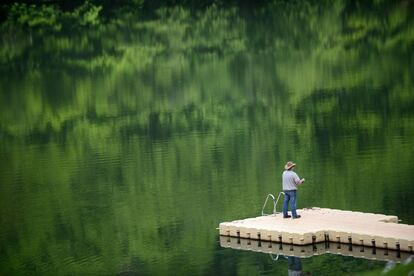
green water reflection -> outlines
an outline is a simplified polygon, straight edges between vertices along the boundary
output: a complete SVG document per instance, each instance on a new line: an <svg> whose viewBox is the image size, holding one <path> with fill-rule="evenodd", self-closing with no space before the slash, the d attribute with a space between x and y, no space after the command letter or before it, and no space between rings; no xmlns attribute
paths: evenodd
<svg viewBox="0 0 414 276"><path fill-rule="evenodd" d="M154 20L139 20L133 17L117 18L105 24L76 31L2 29L0 57L0 274L77 274L84 275L129 273L152 274L228 274L287 273L287 263L276 264L262 256L219 248L216 226L220 222L259 214L266 194L279 192L282 167L288 159L298 163L297 172L308 180L299 193L299 207L317 206L397 215L407 223L414 223L413 186L414 144L414 76L413 58L414 28L412 11L403 5L379 5L378 9L348 6L340 1L301 5L276 2L246 15L236 9L212 7L196 14L182 8L161 10ZM321 256L304 261L304 270L320 274L357 272L382 267L384 263L334 256Z"/></svg>

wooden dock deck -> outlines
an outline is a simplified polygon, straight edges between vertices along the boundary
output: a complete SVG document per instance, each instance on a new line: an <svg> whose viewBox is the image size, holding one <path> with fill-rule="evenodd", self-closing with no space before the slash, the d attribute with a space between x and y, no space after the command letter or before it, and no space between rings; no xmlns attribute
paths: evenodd
<svg viewBox="0 0 414 276"><path fill-rule="evenodd" d="M347 211L315 207L311 208L297 210L302 217L298 219L284 219L282 213L276 214L220 223L219 228L219 235L266 241L272 241L282 243L297 245L304 245L313 244L321 242L332 242L343 243L402 251L413 252L414 240L414 225L399 224L397 216Z"/></svg>

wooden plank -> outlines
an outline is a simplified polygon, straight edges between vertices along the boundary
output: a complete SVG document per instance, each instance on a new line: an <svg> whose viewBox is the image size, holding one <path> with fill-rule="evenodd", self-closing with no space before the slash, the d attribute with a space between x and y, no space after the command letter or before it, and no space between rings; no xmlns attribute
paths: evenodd
<svg viewBox="0 0 414 276"><path fill-rule="evenodd" d="M399 224L396 216L338 210L333 209L313 207L314 208L301 209L297 211L302 217L298 219L284 219L282 214L277 214L220 223L219 228L220 235L268 241L275 241L289 244L300 245L305 245L314 243L323 242L329 237L329 241L334 242L345 243L412 252L414 244L414 225Z"/></svg>

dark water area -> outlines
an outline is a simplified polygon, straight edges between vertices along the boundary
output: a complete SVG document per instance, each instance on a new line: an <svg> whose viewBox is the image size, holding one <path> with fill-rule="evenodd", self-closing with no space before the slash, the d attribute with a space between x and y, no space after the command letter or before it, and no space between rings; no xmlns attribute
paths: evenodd
<svg viewBox="0 0 414 276"><path fill-rule="evenodd" d="M176 8L160 10L152 21L127 16L114 19L107 23L74 31L36 28L32 30L1 29L0 61L0 275L40 274L85 275L258 275L287 275L292 260L280 257L276 262L266 254L221 247L217 227L220 222L260 215L266 194L280 192L283 167L288 159L297 162L296 172L307 180L298 193L298 208L312 206L397 215L403 223L414 224L414 40L413 7L407 2L392 4L380 1L373 7L353 6L341 1L303 4L281 3L276 1L245 16L238 9L213 7L197 12ZM317 275L356 274L385 268L387 262L330 254L301 259L301 271Z"/></svg>

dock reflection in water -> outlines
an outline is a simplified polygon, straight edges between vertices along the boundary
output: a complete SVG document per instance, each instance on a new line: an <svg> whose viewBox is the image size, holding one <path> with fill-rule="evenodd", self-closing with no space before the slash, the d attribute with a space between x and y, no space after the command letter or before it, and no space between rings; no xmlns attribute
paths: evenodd
<svg viewBox="0 0 414 276"><path fill-rule="evenodd" d="M412 255L411 253L402 251L389 250L371 247L348 244L335 243L331 242L327 243L317 243L310 245L301 246L290 244L285 244L274 242L255 240L224 236L220 236L220 243L221 247L265 253L271 254L273 259L277 259L279 254L288 257L292 257L307 258L324 254L333 254L380 261L389 261L398 263L402 262Z"/></svg>

